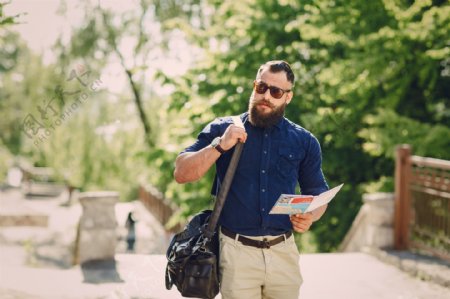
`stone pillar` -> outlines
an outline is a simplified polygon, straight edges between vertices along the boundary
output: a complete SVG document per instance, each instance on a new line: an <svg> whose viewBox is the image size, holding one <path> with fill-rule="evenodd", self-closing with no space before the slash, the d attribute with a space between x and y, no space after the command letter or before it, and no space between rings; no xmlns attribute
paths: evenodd
<svg viewBox="0 0 450 299"><path fill-rule="evenodd" d="M394 194L390 193L374 193L370 194L363 194L363 199L364 205L367 205L368 211L366 234L366 240L365 245L374 248L378 248L393 247L394 243L394 231L393 227L394 221Z"/></svg>
<svg viewBox="0 0 450 299"><path fill-rule="evenodd" d="M360 251L366 248L380 248L393 247L394 243L394 231L393 227L394 219L394 193L374 193L372 194L363 194L363 204L350 229L347 233L343 241L340 245L338 250L345 252Z"/></svg>
<svg viewBox="0 0 450 299"><path fill-rule="evenodd" d="M105 260L114 259L117 239L116 231L117 223L115 212L115 205L118 200L118 192L101 191L99 192L87 192L79 194L79 200L83 210L79 225L78 245L78 262L81 264L88 261L99 260Z"/></svg>

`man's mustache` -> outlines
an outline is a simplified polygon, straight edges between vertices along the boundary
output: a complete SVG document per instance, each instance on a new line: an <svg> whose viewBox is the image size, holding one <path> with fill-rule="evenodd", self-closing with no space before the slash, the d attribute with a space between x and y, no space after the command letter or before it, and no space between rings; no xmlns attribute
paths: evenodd
<svg viewBox="0 0 450 299"><path fill-rule="evenodd" d="M270 108L274 108L274 105L270 102L266 100L260 100L258 101L254 101L254 105L259 105L261 104L269 106Z"/></svg>

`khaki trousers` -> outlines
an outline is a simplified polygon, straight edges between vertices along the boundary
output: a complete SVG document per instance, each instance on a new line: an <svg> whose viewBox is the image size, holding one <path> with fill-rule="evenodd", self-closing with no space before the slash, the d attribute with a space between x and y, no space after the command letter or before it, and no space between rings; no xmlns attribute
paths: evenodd
<svg viewBox="0 0 450 299"><path fill-rule="evenodd" d="M220 232L219 238L220 242L220 266L221 294L223 299L298 299L300 286L303 280L300 272L299 263L299 254L293 236L269 249L262 249L244 245L240 242L224 235ZM276 238L278 236L266 236L252 237L246 236L246 237L258 240L265 238L269 240Z"/></svg>

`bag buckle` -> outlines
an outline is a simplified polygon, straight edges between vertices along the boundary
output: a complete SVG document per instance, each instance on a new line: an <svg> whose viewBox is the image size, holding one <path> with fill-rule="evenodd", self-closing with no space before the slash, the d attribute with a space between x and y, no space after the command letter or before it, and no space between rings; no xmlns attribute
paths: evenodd
<svg viewBox="0 0 450 299"><path fill-rule="evenodd" d="M203 237L201 244L201 248L205 248L210 239L206 237Z"/></svg>

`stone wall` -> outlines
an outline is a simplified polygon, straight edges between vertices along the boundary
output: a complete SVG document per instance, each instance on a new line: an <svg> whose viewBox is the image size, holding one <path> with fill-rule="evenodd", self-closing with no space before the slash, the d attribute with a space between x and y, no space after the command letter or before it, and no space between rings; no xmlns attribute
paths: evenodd
<svg viewBox="0 0 450 299"><path fill-rule="evenodd" d="M394 232L393 228L394 220L394 193L374 193L372 194L363 194L363 201L364 203L359 212L345 238L339 247L339 251L348 252L357 251L361 251L368 247L371 248L392 248L394 244Z"/></svg>

